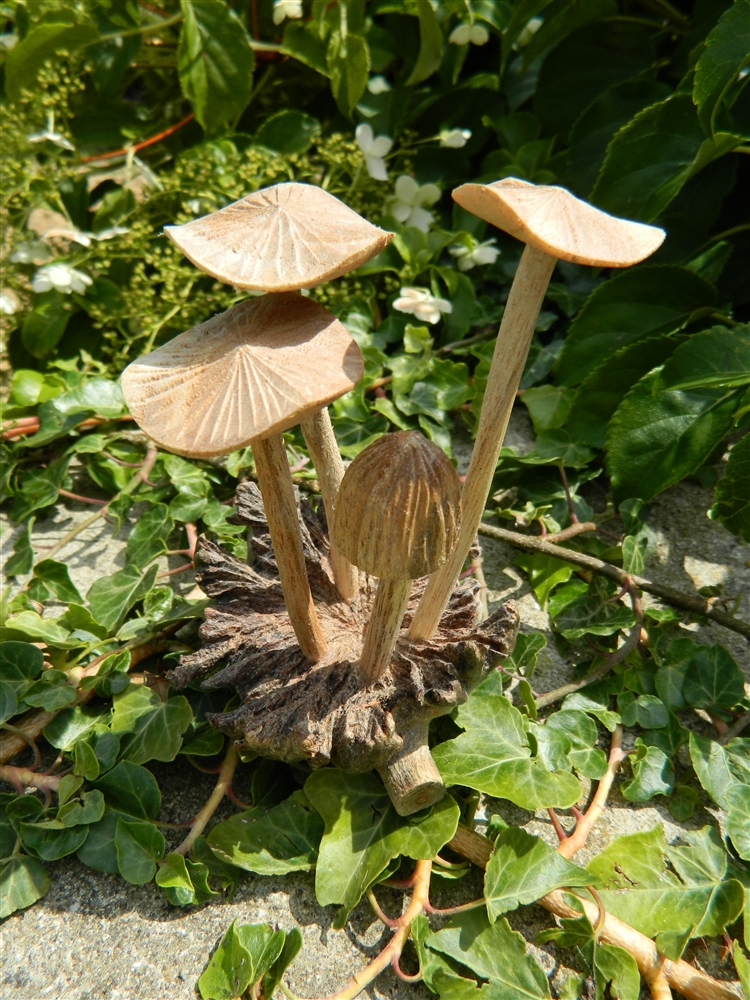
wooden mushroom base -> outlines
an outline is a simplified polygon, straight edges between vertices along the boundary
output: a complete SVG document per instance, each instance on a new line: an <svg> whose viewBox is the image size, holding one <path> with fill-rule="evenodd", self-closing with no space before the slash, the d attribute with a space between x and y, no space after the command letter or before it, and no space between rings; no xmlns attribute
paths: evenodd
<svg viewBox="0 0 750 1000"><path fill-rule="evenodd" d="M177 690L199 679L204 690L232 687L243 701L234 711L209 715L211 725L244 743L260 755L292 763L307 759L314 768L331 763L353 773L379 769L397 811L406 816L439 800L446 791L426 744L429 721L461 704L498 658L511 653L520 620L514 602L508 602L480 624L476 581L464 581L456 587L437 632L430 641L406 642L405 635L427 581L414 581L400 639L386 672L374 683L366 686L358 674L358 658L377 583L361 573L359 600L350 605L341 600L333 582L324 518L303 497L298 504L307 572L319 618L329 649L325 658L313 665L302 655L286 611L260 494L253 482L239 485L234 522L250 525L255 565L247 565L202 536L196 548L197 580L214 602L201 626L202 648L182 659L170 677Z"/></svg>

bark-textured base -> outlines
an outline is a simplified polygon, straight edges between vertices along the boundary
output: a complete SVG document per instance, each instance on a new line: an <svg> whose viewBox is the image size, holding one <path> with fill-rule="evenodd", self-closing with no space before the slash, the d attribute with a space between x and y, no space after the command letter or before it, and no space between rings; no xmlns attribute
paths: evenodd
<svg viewBox="0 0 750 1000"><path fill-rule="evenodd" d="M314 768L332 763L354 773L382 767L403 748L406 733L425 732L430 719L452 711L490 669L491 652L506 657L513 648L519 621L516 605L510 601L480 624L476 582L467 580L457 585L437 632L430 641L408 642L405 635L427 581L414 581L399 640L387 671L370 686L359 677L358 660L377 582L360 573L360 597L350 605L340 598L333 581L323 512L315 513L306 498L299 500L300 520L307 571L321 626L329 647L327 655L314 665L302 655L286 612L260 494L253 482L239 485L234 521L250 525L255 564L250 567L202 536L196 550L197 580L214 602L201 627L202 649L183 657L170 677L176 689L200 679L204 690L232 687L243 701L235 710L210 716L211 724L264 756L292 763L306 758Z"/></svg>

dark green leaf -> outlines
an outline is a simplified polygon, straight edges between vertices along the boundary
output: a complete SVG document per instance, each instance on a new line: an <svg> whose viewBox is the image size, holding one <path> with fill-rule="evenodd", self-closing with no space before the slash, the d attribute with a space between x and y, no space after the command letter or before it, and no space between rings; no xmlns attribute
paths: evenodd
<svg viewBox="0 0 750 1000"><path fill-rule="evenodd" d="M166 541L174 527L174 523L165 504L158 503L152 506L137 520L129 534L125 551L126 562L142 569L157 556L167 551Z"/></svg>
<svg viewBox="0 0 750 1000"><path fill-rule="evenodd" d="M325 43L312 25L290 20L285 26L283 38L283 48L286 53L325 76L328 76L327 47Z"/></svg>
<svg viewBox="0 0 750 1000"><path fill-rule="evenodd" d="M295 927L286 933L286 938L281 952L262 980L262 987L263 995L268 998L273 996L274 991L281 981L285 971L298 954L302 946L302 935L300 929Z"/></svg>
<svg viewBox="0 0 750 1000"><path fill-rule="evenodd" d="M731 654L721 645L708 646L698 646L689 662L683 685L682 693L688 705L697 708L717 707L722 708L733 708L744 696L744 676Z"/></svg>
<svg viewBox="0 0 750 1000"><path fill-rule="evenodd" d="M147 689L148 700L142 695L143 685L132 685L114 698L115 712L112 724L113 732L124 732L121 742L121 760L140 765L151 760L169 761L174 760L182 744L182 737L194 717L188 699L181 695L172 697L164 702L153 692Z"/></svg>
<svg viewBox="0 0 750 1000"><path fill-rule="evenodd" d="M331 83L331 88L339 109L346 117L350 117L353 109L365 90L370 65L369 50L365 39L359 35L348 33L344 39L340 31L334 31L331 35L327 52L327 62Z"/></svg>
<svg viewBox="0 0 750 1000"><path fill-rule="evenodd" d="M645 377L628 393L610 422L607 432L607 466L612 482L615 501L636 496L646 501L698 469L731 428L740 390L700 389L653 393L659 377L658 369Z"/></svg>
<svg viewBox="0 0 750 1000"><path fill-rule="evenodd" d="M601 208L614 214L650 222L660 215L688 180L711 162L741 143L741 137L723 132L710 139L706 138L691 97L683 94L677 94L664 101L644 109L625 127L619 131L610 144L605 161L591 195L592 201Z"/></svg>
<svg viewBox="0 0 750 1000"><path fill-rule="evenodd" d="M55 294L38 304L26 317L23 324L22 339L24 347L36 358L43 358L55 348L63 336L71 315L70 311L64 308L63 304Z"/></svg>
<svg viewBox="0 0 750 1000"><path fill-rule="evenodd" d="M381 874L392 858L402 855L416 859L433 857L454 834L459 818L459 807L449 795L431 808L407 817L399 817L378 777L373 774L347 774L335 768L325 768L313 772L305 784L305 794L325 821L325 831L320 844L316 873L316 895L321 905L340 904L341 908L335 919L335 926L343 926L349 913L365 891Z"/></svg>
<svg viewBox="0 0 750 1000"><path fill-rule="evenodd" d="M120 816L116 821L114 840L120 874L129 882L136 885L145 884L153 878L157 869L156 862L163 857L165 846L164 837L152 823L126 820Z"/></svg>
<svg viewBox="0 0 750 1000"><path fill-rule="evenodd" d="M475 909L453 918L445 928L429 936L426 942L428 949L445 955L471 970L473 974L489 980L487 1000L541 1000L550 996L547 977L534 958L526 952L526 942L520 933L511 930L504 916L491 925L483 909Z"/></svg>
<svg viewBox="0 0 750 1000"><path fill-rule="evenodd" d="M272 967L282 953L286 936L284 931L274 930L267 924L243 925L236 927L236 919L225 934L197 983L203 1000L233 1000L245 992L248 987L258 982Z"/></svg>
<svg viewBox="0 0 750 1000"><path fill-rule="evenodd" d="M57 819L67 827L71 827L98 822L102 818L105 806L103 794L99 789L82 792L80 799L73 800L65 803L58 811Z"/></svg>
<svg viewBox="0 0 750 1000"><path fill-rule="evenodd" d="M504 696L501 676L494 670L474 691L465 705L459 707L456 718L457 724L466 730L463 734L436 747L432 753L446 783L464 785L500 798L506 798L525 809L545 808L551 806L566 807L576 802L581 794L581 785L571 772L551 772L537 755L533 757L522 715Z"/></svg>
<svg viewBox="0 0 750 1000"><path fill-rule="evenodd" d="M103 626L114 632L121 626L130 608L152 588L159 568L153 565L143 574L134 566L128 566L107 577L101 577L94 582L89 589L87 596L92 615Z"/></svg>
<svg viewBox="0 0 750 1000"><path fill-rule="evenodd" d="M321 133L321 122L316 118L302 112L293 110L284 110L267 118L255 134L254 142L285 155L305 152Z"/></svg>
<svg viewBox="0 0 750 1000"><path fill-rule="evenodd" d="M670 795L674 784L674 770L671 762L661 749L652 745L645 745L639 737L636 741L637 752L629 757L633 775L632 780L623 784L621 791L624 798L632 802L645 802L656 795Z"/></svg>
<svg viewBox="0 0 750 1000"><path fill-rule="evenodd" d="M587 592L566 605L554 620L555 628L569 639L579 638L588 633L595 635L611 635L622 629L631 627L636 621L631 609L619 602L609 603L609 598L614 594L614 588L601 577L594 577L589 585Z"/></svg>
<svg viewBox="0 0 750 1000"><path fill-rule="evenodd" d="M192 104L197 120L209 134L214 134L234 124L248 103L254 64L254 58L244 26L232 9L224 2L218 3L213 0L180 0L184 21L178 48L178 68L181 88Z"/></svg>
<svg viewBox="0 0 750 1000"><path fill-rule="evenodd" d="M750 434L747 434L731 448L723 477L716 486L715 501L710 512L711 518L719 521L731 532L750 542Z"/></svg>
<svg viewBox="0 0 750 1000"><path fill-rule="evenodd" d="M166 894L170 904L183 906L202 903L217 893L210 889L207 882L208 870L205 865L186 860L181 853L173 852L167 855L158 870L155 879L156 883L166 890Z"/></svg>
<svg viewBox="0 0 750 1000"><path fill-rule="evenodd" d="M674 390L701 387L713 388L739 386L750 382L750 323L730 329L720 326L695 334L679 346L661 370L658 388Z"/></svg>
<svg viewBox="0 0 750 1000"><path fill-rule="evenodd" d="M240 868L266 875L279 874L300 870L313 870L317 859L318 848L324 829L324 824L318 812L313 809L303 790L297 790L287 799L269 809L256 807L236 815L216 825L208 836L208 843L215 854L221 859Z"/></svg>
<svg viewBox="0 0 750 1000"><path fill-rule="evenodd" d="M570 862L543 841L519 828L509 828L498 836L486 870L484 891L489 919L492 923L502 914L522 905L530 904L555 888L585 886L591 884L591 875L585 870Z"/></svg>
<svg viewBox="0 0 750 1000"><path fill-rule="evenodd" d="M714 305L717 294L711 285L688 269L670 265L647 265L618 273L595 289L571 325L558 367L559 378L564 384L571 385L581 381L603 363L611 369L613 365L612 355L626 345L643 340L651 335L669 333L681 328L696 310Z"/></svg>
<svg viewBox="0 0 750 1000"><path fill-rule="evenodd" d="M131 816L146 819L154 819L158 814L161 804L161 794L156 780L150 771L129 761L122 761L95 783L95 787L103 792L108 805Z"/></svg>
<svg viewBox="0 0 750 1000"><path fill-rule="evenodd" d="M504 662L506 669L522 672L525 677L531 677L534 672L539 654L546 645L546 639L542 632L527 633L519 634L513 649Z"/></svg>
<svg viewBox="0 0 750 1000"><path fill-rule="evenodd" d="M35 519L29 517L15 541L13 555L5 562L4 573L6 577L24 575L31 572L33 565L34 555L31 543L31 529Z"/></svg>
<svg viewBox="0 0 750 1000"><path fill-rule="evenodd" d="M420 44L418 57L407 81L407 86L415 85L425 80L439 68L442 60L444 41L437 14L431 5L409 0L405 6L406 12L417 16L419 20Z"/></svg>
<svg viewBox="0 0 750 1000"><path fill-rule="evenodd" d="M5 863L0 869L0 918L4 918L16 911L30 906L48 891L50 883L44 866L36 859L25 856L19 856Z"/></svg>
<svg viewBox="0 0 750 1000"><path fill-rule="evenodd" d="M696 65L693 92L693 99L698 109L698 116L707 134L715 132L715 119L723 100L737 79L740 72L750 61L750 0L736 0L733 4L725 11L706 39L704 48Z"/></svg>
<svg viewBox="0 0 750 1000"><path fill-rule="evenodd" d="M89 834L89 826L79 826L69 829L61 822L54 820L37 824L27 823L20 823L20 833L24 846L35 853L43 860L50 861L57 860L75 852L83 845Z"/></svg>
<svg viewBox="0 0 750 1000"><path fill-rule="evenodd" d="M69 577L68 567L63 563L50 559L46 559L37 563L34 567L34 578L43 582L47 589L62 602L80 602L82 599Z"/></svg>

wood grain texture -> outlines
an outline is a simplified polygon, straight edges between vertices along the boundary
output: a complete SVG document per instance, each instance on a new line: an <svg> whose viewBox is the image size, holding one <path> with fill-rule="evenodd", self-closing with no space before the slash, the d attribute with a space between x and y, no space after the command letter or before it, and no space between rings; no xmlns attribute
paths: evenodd
<svg viewBox="0 0 750 1000"><path fill-rule="evenodd" d="M196 551L199 584L214 600L201 627L202 649L182 659L171 677L177 689L199 679L205 691L229 687L239 694L242 704L234 711L210 715L211 724L265 756L290 762L308 760L314 768L332 763L355 773L383 766L404 747L404 734L453 709L490 669L490 651L506 657L514 645L519 619L516 606L510 601L480 624L476 582L464 581L456 588L437 634L431 642L407 643L404 635L422 592L422 580L413 585L401 635L387 670L373 685L363 685L355 668L361 652L361 638L374 598L374 584L363 573L360 577L360 600L354 605L341 600L333 581L324 519L303 499L299 501L301 538L310 585L329 652L314 666L302 656L286 611L260 493L253 483L242 483L238 489L235 522L249 524L256 563L250 567L202 536Z"/></svg>
<svg viewBox="0 0 750 1000"><path fill-rule="evenodd" d="M344 475L344 464L336 441L327 407L323 407L307 417L301 418L301 427L313 465L316 471L325 509L329 533L335 520L338 491ZM357 569L340 551L335 545L331 544L330 557L334 578L338 591L344 600L351 601L355 599L359 590L359 574Z"/></svg>
<svg viewBox="0 0 750 1000"><path fill-rule="evenodd" d="M523 253L506 305L496 343L471 458L462 493L462 522L458 541L445 562L431 577L409 633L411 640L426 639L433 635L461 571L477 532L497 464L498 458L538 316L555 262L553 257L528 245Z"/></svg>
<svg viewBox="0 0 750 1000"><path fill-rule="evenodd" d="M452 198L465 209L527 244L561 259L580 264L607 267L623 267L632 265L651 255L663 243L666 233L660 228L612 216L579 199L561 187L535 184L514 178L507 178L490 184L465 184L452 191Z"/></svg>
<svg viewBox="0 0 750 1000"><path fill-rule="evenodd" d="M120 382L131 414L146 434L162 447L188 457L210 457L235 451L257 438L281 432L353 388L363 375L362 354L344 326L320 305L295 293L283 293L247 300L181 334L153 352L133 362L124 371Z"/></svg>
<svg viewBox="0 0 750 1000"><path fill-rule="evenodd" d="M333 529L333 540L350 561L369 574L382 579L415 579L431 573L444 562L455 545L461 518L460 488L456 472L442 450L418 432L407 431L383 435L358 454L347 470L339 490L338 513Z"/></svg>
<svg viewBox="0 0 750 1000"><path fill-rule="evenodd" d="M387 669L395 648L404 614L409 600L412 582L410 579L392 580L383 579L379 582L370 618L365 630L359 668L361 676L365 684L374 683Z"/></svg>
<svg viewBox="0 0 750 1000"><path fill-rule="evenodd" d="M316 186L292 182L280 184L254 192L216 212L180 226L166 226L164 232L193 264L214 277L238 288L277 292L309 288L355 269L383 249L395 235L371 224L331 194Z"/></svg>

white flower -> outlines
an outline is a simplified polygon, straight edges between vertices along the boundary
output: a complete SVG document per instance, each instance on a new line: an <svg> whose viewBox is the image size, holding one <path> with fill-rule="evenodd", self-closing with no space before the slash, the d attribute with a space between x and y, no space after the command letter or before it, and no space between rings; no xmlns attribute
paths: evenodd
<svg viewBox="0 0 750 1000"><path fill-rule="evenodd" d="M96 234L88 234L98 241L106 241L121 235L126 235L131 229L120 226L113 226L105 229Z"/></svg>
<svg viewBox="0 0 750 1000"><path fill-rule="evenodd" d="M86 288L92 284L92 280L89 276L65 263L54 263L43 267L37 271L32 280L32 288L34 292L39 293L45 292L53 288L65 294L73 292L80 294L85 294Z"/></svg>
<svg viewBox="0 0 750 1000"><path fill-rule="evenodd" d="M273 21L275 25L280 25L285 18L298 19L303 16L302 0L274 0L273 17Z"/></svg>
<svg viewBox="0 0 750 1000"><path fill-rule="evenodd" d="M480 25L474 25L467 23L461 23L451 33L448 40L451 43L462 46L466 45L470 43L479 46L486 44L489 39L489 33L486 28Z"/></svg>
<svg viewBox="0 0 750 1000"><path fill-rule="evenodd" d="M391 139L384 135L375 138L372 127L368 124L359 124L355 131L356 141L364 155L366 167L369 175L374 179L384 181L388 179L388 175L384 158L391 150L393 143Z"/></svg>
<svg viewBox="0 0 750 1000"><path fill-rule="evenodd" d="M397 180L395 186L395 197L388 201L386 207L390 214L400 222L417 228L426 233L434 220L434 215L423 207L431 205L438 201L441 195L440 189L434 184L429 184L421 186L411 177L407 175L401 175Z"/></svg>
<svg viewBox="0 0 750 1000"><path fill-rule="evenodd" d="M525 47L530 42L534 35L539 29L543 23L543 19L538 17L533 17L528 22L517 38L516 43L516 47Z"/></svg>
<svg viewBox="0 0 750 1000"><path fill-rule="evenodd" d="M52 255L48 246L39 240L31 242L25 242L19 243L9 258L12 263L21 263L26 264L31 263L38 264L42 264L51 259Z"/></svg>
<svg viewBox="0 0 750 1000"><path fill-rule="evenodd" d="M464 147L472 134L471 130L455 128L453 129L445 129L440 132L439 137L441 147L458 149Z"/></svg>
<svg viewBox="0 0 750 1000"><path fill-rule="evenodd" d="M496 240L492 238L482 243L474 244L471 249L460 245L449 246L449 253L457 259L458 270L462 272L468 271L477 265L493 264L501 252L494 245Z"/></svg>
<svg viewBox="0 0 750 1000"><path fill-rule="evenodd" d="M374 95L378 95L392 90L391 86L385 77L381 75L377 75L369 78L367 85L367 90Z"/></svg>
<svg viewBox="0 0 750 1000"><path fill-rule="evenodd" d="M0 293L0 313L7 315L12 315L16 313L20 304L17 296L12 290L4 289Z"/></svg>
<svg viewBox="0 0 750 1000"><path fill-rule="evenodd" d="M402 287L400 291L400 297L393 302L393 307L400 312L413 314L419 319L430 324L436 324L441 319L441 313L452 313L452 305L449 301L432 295L427 289L419 288Z"/></svg>
<svg viewBox="0 0 750 1000"><path fill-rule="evenodd" d="M52 142L59 147L67 150L74 151L75 147L68 139L54 129L54 113L49 113L47 117L47 129L41 132L31 134L27 136L28 141L32 143L41 142L47 140Z"/></svg>

